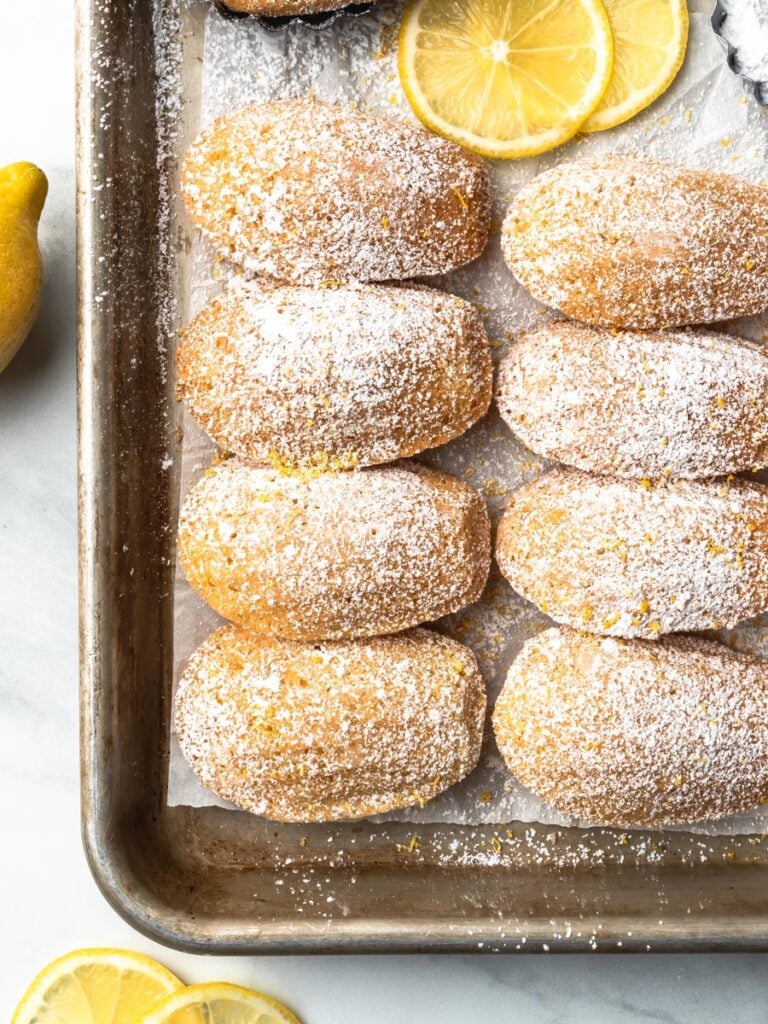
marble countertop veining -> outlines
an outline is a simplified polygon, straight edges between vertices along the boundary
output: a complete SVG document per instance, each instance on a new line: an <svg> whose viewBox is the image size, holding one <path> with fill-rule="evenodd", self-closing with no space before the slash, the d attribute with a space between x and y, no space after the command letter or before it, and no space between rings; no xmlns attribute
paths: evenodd
<svg viewBox="0 0 768 1024"><path fill-rule="evenodd" d="M0 1020L7 1021L28 980L44 962L68 949L88 945L121 945L154 953L189 982L220 978L258 987L286 1000L309 1024L405 1024L428 1021L461 1024L483 1021L580 1022L725 1022L737 1015L741 1024L766 1021L765 960L759 956L673 956L415 957L197 958L162 950L131 930L105 903L89 875L80 844L78 795L75 408L74 89L72 0L39 0L32 4L3 0L0 39L0 164L20 159L36 160L50 175L51 191L41 231L48 272L42 313L30 340L0 380L0 773L4 818L0 844Z"/></svg>

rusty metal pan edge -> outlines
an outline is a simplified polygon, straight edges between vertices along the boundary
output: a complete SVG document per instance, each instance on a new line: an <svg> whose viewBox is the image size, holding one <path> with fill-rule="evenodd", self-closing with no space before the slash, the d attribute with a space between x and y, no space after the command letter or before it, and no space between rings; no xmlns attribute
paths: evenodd
<svg viewBox="0 0 768 1024"><path fill-rule="evenodd" d="M78 48L78 167L77 171L78 239L78 476L81 694L80 698L82 824L85 853L97 885L116 912L140 932L168 946L198 953L217 953L508 952L520 947L513 936L500 940L498 915L458 918L442 917L438 905L430 919L388 919L375 913L336 921L320 933L315 924L275 913L268 921L215 920L186 912L184 904L171 904L145 870L140 849L134 849L133 823L162 817L162 807L117 806L116 792L127 754L116 746L116 722L124 709L120 701L124 678L115 662L113 644L118 627L125 633L124 611L116 597L120 563L116 556L115 500L119 487L112 429L118 411L115 406L115 367L111 364L121 340L114 312L96 300L105 295L118 302L108 264L105 225L112 213L104 166L94 155L107 148L109 131L121 132L119 120L102 135L96 129L97 114L93 97L93 62L105 16L117 10L108 0L77 0ZM759 912L728 912L728 897L699 920L675 914L660 922L656 913L600 913L600 951L653 952L768 951L768 914L762 904ZM575 952L591 949L578 934L553 937L551 919L545 914L516 917L511 906L504 911L511 925L524 924L525 952ZM751 871L761 886L768 875L768 856L740 867L722 868L712 874L712 884L727 892L740 871ZM123 18L139 17L140 2L118 5ZM136 746L139 756L159 739L150 734L146 747ZM597 923L597 917L581 919L584 932ZM158 755L154 782L166 765ZM463 879L482 869L466 867ZM144 634L135 639L139 657ZM140 69L134 69L133 80L141 79ZM99 84L108 93L114 83Z"/></svg>

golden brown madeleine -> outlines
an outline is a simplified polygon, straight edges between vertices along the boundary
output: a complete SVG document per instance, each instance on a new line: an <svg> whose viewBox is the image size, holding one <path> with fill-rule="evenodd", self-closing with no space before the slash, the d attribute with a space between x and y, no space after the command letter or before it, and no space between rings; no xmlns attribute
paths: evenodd
<svg viewBox="0 0 768 1024"><path fill-rule="evenodd" d="M442 273L475 259L486 245L490 223L490 190L483 163L457 146L409 123L309 100L264 103L223 117L199 137L187 155L183 170L183 194L193 220L223 255L260 274L290 282L316 283L328 280L372 281Z"/></svg>
<svg viewBox="0 0 768 1024"><path fill-rule="evenodd" d="M232 459L214 466L187 497L179 519L179 559L189 582L217 612L259 635L301 640L368 636L398 631L457 610L479 598L487 578L490 562L490 525L484 501L474 490L447 474L409 463L344 473L331 473L302 478L260 468Z"/></svg>
<svg viewBox="0 0 768 1024"><path fill-rule="evenodd" d="M768 663L733 651L715 641L692 637L665 638L657 642L596 637L564 628L552 628L527 642L513 664L493 712L494 731L505 762L517 779L556 809L597 825L650 827L666 824L687 824L747 811L768 799Z"/></svg>
<svg viewBox="0 0 768 1024"><path fill-rule="evenodd" d="M475 767L480 753L486 702L484 685L474 655L468 648L439 634L422 629L367 640L306 643L258 638L238 627L227 626L212 634L192 657L181 680L176 700L176 727L183 752L202 782L217 794L253 812L277 820L303 822L357 818L426 802L464 777Z"/></svg>
<svg viewBox="0 0 768 1024"><path fill-rule="evenodd" d="M222 0L223 5L232 11L254 14L266 17L275 17L317 13L337 10L347 5L352 0Z"/></svg>
<svg viewBox="0 0 768 1024"><path fill-rule="evenodd" d="M500 366L496 398L503 420L537 454L587 470L627 477L712 477L768 465L768 422L765 415L765 397L768 393L768 353L749 341L704 329L661 332L620 332L556 320L521 337Z"/></svg>
<svg viewBox="0 0 768 1024"><path fill-rule="evenodd" d="M502 246L506 261L517 278L537 300L587 323L646 329L714 321L759 313L768 306L768 190L724 174L691 170L649 160L614 156L562 164L532 180L515 198L503 225Z"/></svg>
<svg viewBox="0 0 768 1024"><path fill-rule="evenodd" d="M499 566L513 588L557 621L593 632L619 636L655 638L661 633L690 631L733 624L768 608L768 488L739 479L698 481L654 482L595 476L574 470L556 470L532 481L514 493L499 526L496 554Z"/></svg>
<svg viewBox="0 0 768 1024"><path fill-rule="evenodd" d="M225 449L259 464L342 468L389 462L447 442L463 433L486 412L492 395L492 362L481 315L467 302L436 290L365 285L322 288L283 286L267 289L255 285L230 291L206 306L184 333L177 357L179 392L202 427Z"/></svg>

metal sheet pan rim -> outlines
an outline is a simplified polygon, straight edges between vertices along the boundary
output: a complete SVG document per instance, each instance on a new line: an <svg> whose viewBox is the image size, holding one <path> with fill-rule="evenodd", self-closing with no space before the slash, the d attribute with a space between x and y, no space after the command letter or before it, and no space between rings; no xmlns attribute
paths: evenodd
<svg viewBox="0 0 768 1024"><path fill-rule="evenodd" d="M113 514L117 438L111 433L116 369L111 362L120 342L114 309L101 311L94 297L109 291L103 216L111 199L103 190L105 171L94 162L94 152L107 152L125 127L118 119L112 128L95 134L95 112L92 95L92 62L105 22L95 12L117 11L107 0L78 0L78 447L81 706L81 767L83 836L86 855L98 886L115 910L137 930L167 945L197 953L232 953L548 951L759 951L768 950L768 910L729 912L727 898L718 910L698 920L675 914L661 921L657 912L606 913L579 918L581 934L552 936L552 920L544 914L515 914L513 906L505 907L501 916L479 912L473 917L451 917L437 902L432 917L388 919L380 913L334 920L332 927L274 912L268 919L226 919L198 913L164 899L160 885L143 862L138 824L147 827L150 844L161 833L155 828L163 807L135 808L135 792L124 807L117 804L118 784L130 776L120 744L142 751L136 733L117 733L116 717L126 680L126 668L115 664L114 639L122 609L116 601L116 583L130 592L130 581L109 575L118 540ZM762 880L768 875L768 857L759 856L742 868ZM113 15L127 23L144 16L136 12L151 5L130 3ZM713 885L729 871L740 878L737 866L711 871ZM125 50L141 60L142 46L125 39ZM143 636L130 637L134 656L138 659ZM484 868L466 868L464 878L479 877ZM142 69L133 67L132 81L142 81ZM583 936L598 933L600 941L591 945ZM162 758L158 756L155 779L163 772ZM146 240L138 233L125 244Z"/></svg>

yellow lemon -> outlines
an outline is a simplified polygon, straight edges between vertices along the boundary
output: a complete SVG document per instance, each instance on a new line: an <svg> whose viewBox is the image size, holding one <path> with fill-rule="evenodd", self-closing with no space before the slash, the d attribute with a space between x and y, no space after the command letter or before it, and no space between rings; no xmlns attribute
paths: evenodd
<svg viewBox="0 0 768 1024"><path fill-rule="evenodd" d="M48 965L34 980L15 1012L11 1024L133 1024L155 1004L169 994L183 987L181 982L161 965L143 955L111 949L86 949L72 952Z"/></svg>
<svg viewBox="0 0 768 1024"><path fill-rule="evenodd" d="M668 88L683 63L688 39L688 14L686 0L604 0L614 38L614 64L612 77L602 100L582 127L582 131L601 131L623 123L649 105Z"/></svg>
<svg viewBox="0 0 768 1024"><path fill-rule="evenodd" d="M599 102L611 78L613 46L608 19L600 0L412 0L405 12L400 31L399 67L402 86L415 113L428 128L484 156L515 158L537 154L561 144L574 135Z"/></svg>
<svg viewBox="0 0 768 1024"><path fill-rule="evenodd" d="M37 315L42 281L41 259L37 239L38 223L48 191L48 183L44 173L31 163L15 163L0 169L0 372L6 367L27 336Z"/></svg>
<svg viewBox="0 0 768 1024"><path fill-rule="evenodd" d="M207 983L188 987L168 997L135 1024L302 1024L284 1005L257 992L226 983Z"/></svg>

